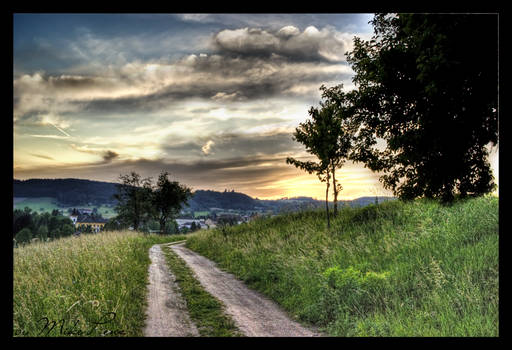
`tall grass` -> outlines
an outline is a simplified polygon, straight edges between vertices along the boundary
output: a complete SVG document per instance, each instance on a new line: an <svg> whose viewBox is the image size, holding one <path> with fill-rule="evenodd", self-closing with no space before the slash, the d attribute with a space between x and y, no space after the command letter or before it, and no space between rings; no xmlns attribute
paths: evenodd
<svg viewBox="0 0 512 350"><path fill-rule="evenodd" d="M46 243L36 243L14 249L13 274L13 336L141 336L145 317L148 266L150 262L148 251L151 245L185 239L185 236L167 236L145 235L131 231L121 231L69 237Z"/></svg>
<svg viewBox="0 0 512 350"><path fill-rule="evenodd" d="M327 229L323 211L313 211L283 215L268 219L262 219L231 228L203 231L187 241L187 247L215 261L253 287L272 298L304 322L316 325L332 336L498 336L498 253L498 197L488 196L456 202L450 206L443 206L434 201L420 200L409 202L393 201L361 208L344 208L331 223L331 230Z"/></svg>

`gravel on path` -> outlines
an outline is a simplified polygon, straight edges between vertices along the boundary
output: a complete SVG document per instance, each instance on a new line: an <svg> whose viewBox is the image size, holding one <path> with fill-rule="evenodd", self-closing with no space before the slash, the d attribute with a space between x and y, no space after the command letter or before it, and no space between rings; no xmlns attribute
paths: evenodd
<svg viewBox="0 0 512 350"><path fill-rule="evenodd" d="M309 337L322 336L319 332L307 328L290 318L280 306L260 293L250 289L234 276L217 268L215 263L183 246L186 243L180 243L169 247L180 256L194 272L195 276L204 288L208 292L225 304L227 314L231 316L236 325L246 336L253 337Z"/></svg>
<svg viewBox="0 0 512 350"><path fill-rule="evenodd" d="M146 312L146 325L144 331L144 336L149 337L176 337L199 336L199 333L195 325L190 319L185 302L180 293L173 274L169 270L163 253L159 245L155 245L150 248L149 253L151 261L149 268L148 301L148 306Z"/></svg>

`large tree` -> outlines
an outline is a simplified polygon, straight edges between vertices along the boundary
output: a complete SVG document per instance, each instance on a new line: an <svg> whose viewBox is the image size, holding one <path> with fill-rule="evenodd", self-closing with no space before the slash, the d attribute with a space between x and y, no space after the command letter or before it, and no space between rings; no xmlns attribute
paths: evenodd
<svg viewBox="0 0 512 350"><path fill-rule="evenodd" d="M138 230L143 223L146 222L151 214L152 208L151 198L152 198L151 178L143 178L134 171L129 174L119 176L120 182L117 186L118 193L114 194L114 198L118 201L116 208L118 214L117 218L123 222L128 223L132 226L134 230Z"/></svg>
<svg viewBox="0 0 512 350"><path fill-rule="evenodd" d="M483 194L491 191L495 187L488 159L487 145L496 145L498 141L498 113L497 109L498 91L498 28L496 15L414 14L378 14L373 19L374 35L368 42L355 37L353 50L347 54L348 61L355 73L353 80L357 88L351 93L355 110L352 121L358 129L357 140L352 158L365 163L371 170L382 172L381 180L385 188L391 189L398 197L409 199L425 196L450 201L457 193L462 196ZM376 147L378 138L385 141L385 148Z"/></svg>
<svg viewBox="0 0 512 350"><path fill-rule="evenodd" d="M152 195L153 214L160 224L160 233L164 235L169 220L174 220L179 213L183 205L187 203L188 200L192 195L191 189L175 181L170 181L168 177L169 176L168 172L162 172L159 176L157 183Z"/></svg>

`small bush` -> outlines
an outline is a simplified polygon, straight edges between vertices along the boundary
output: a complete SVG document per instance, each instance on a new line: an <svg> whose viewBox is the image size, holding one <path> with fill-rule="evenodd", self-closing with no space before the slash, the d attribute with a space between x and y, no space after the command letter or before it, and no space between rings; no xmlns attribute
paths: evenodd
<svg viewBox="0 0 512 350"><path fill-rule="evenodd" d="M325 270L323 274L324 280L321 286L321 295L319 303L321 308L327 311L324 320L326 324L339 318L338 313L354 315L363 315L366 313L371 312L379 306L374 303L375 300L374 295L379 293L389 275L389 272L378 273L371 271L364 273L351 266L345 269L337 267L332 267Z"/></svg>

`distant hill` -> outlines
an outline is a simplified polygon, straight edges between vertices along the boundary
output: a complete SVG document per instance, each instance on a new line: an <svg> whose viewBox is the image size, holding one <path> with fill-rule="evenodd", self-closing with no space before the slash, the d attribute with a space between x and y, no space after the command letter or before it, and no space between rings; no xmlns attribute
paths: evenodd
<svg viewBox="0 0 512 350"><path fill-rule="evenodd" d="M290 212L305 209L325 208L325 200L317 200L310 197L296 197L294 198L286 198L275 200L257 200L259 206L279 212ZM340 208L345 205L352 207L360 207L375 203L377 199L377 203L395 199L394 197L378 196L379 197L362 197L352 200L342 200L338 201L338 205ZM333 207L333 202L329 202L329 206Z"/></svg>
<svg viewBox="0 0 512 350"><path fill-rule="evenodd" d="M117 191L115 183L68 178L66 179L43 179L13 180L13 191L14 197L24 197L28 198L41 197L54 197L61 206L77 206L90 204L99 206L103 204L117 204L113 196ZM221 192L209 190L196 190L189 203L188 209L192 211L207 211L213 208L243 210L271 210L275 212L293 211L310 208L320 208L326 205L324 201L306 197L285 198L276 200L263 200L253 198L243 193L232 191ZM375 197L363 197L350 201L340 201L339 206L346 204L355 207L368 205L375 202ZM379 202L393 199L393 197L377 197Z"/></svg>
<svg viewBox="0 0 512 350"><path fill-rule="evenodd" d="M69 178L64 179L43 179L13 180L13 191L14 197L50 197L54 198L61 204L65 206L81 205L89 203L96 205L107 204L116 204L113 196L116 191L116 184L107 182Z"/></svg>
<svg viewBox="0 0 512 350"><path fill-rule="evenodd" d="M208 210L211 208L233 209L246 210L252 210L257 208L258 202L250 196L239 192L229 191L220 192L208 190L196 190L193 196L189 202L189 208L195 211Z"/></svg>

